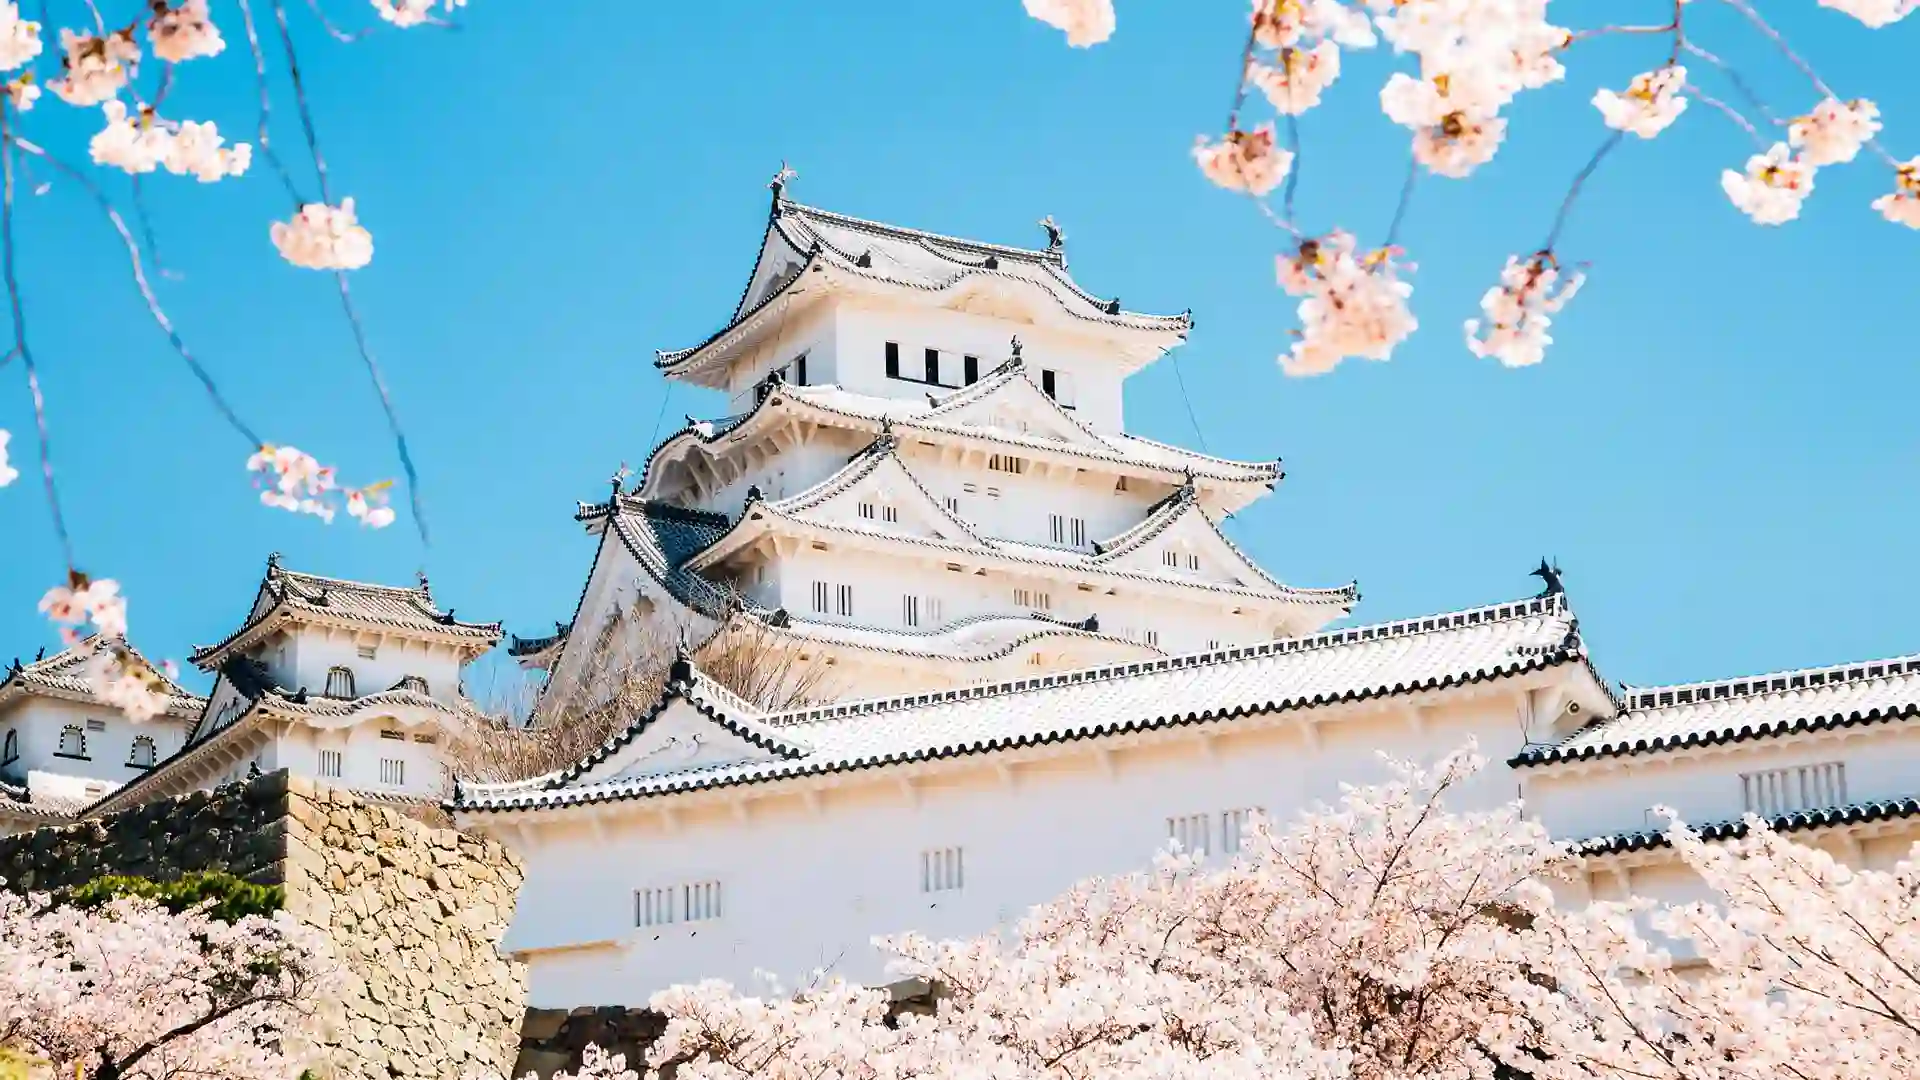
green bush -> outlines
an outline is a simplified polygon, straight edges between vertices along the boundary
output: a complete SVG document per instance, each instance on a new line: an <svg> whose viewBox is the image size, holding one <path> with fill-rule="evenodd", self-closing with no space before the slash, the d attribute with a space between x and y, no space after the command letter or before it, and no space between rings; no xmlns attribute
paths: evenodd
<svg viewBox="0 0 1920 1080"><path fill-rule="evenodd" d="M283 907L285 896L283 887L255 885L230 874L201 872L163 883L129 875L101 877L78 887L57 892L55 898L57 902L84 909L99 907L119 897L132 896L147 898L176 913L212 901L208 913L213 919L231 923L249 915L269 915Z"/></svg>

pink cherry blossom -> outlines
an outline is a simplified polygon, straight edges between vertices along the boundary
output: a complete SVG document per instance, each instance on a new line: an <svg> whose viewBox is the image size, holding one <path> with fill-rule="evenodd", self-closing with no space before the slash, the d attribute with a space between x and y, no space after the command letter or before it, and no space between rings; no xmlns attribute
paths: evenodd
<svg viewBox="0 0 1920 1080"><path fill-rule="evenodd" d="M1794 155L1786 144L1777 143L1768 152L1750 157L1744 173L1724 170L1721 184L1734 205L1758 224L1777 225L1797 218L1804 200L1812 192L1815 169Z"/></svg>
<svg viewBox="0 0 1920 1080"><path fill-rule="evenodd" d="M63 76L49 82L49 88L68 104L84 107L100 104L114 98L127 84L138 63L141 51L130 30L115 31L102 36L82 34L63 28L59 36L64 53Z"/></svg>
<svg viewBox="0 0 1920 1080"><path fill-rule="evenodd" d="M433 9L438 2L449 14L454 10L465 5L468 0L372 0L372 4L382 19L399 27L406 28L434 22Z"/></svg>
<svg viewBox="0 0 1920 1080"><path fill-rule="evenodd" d="M21 18L18 5L14 0L0 0L0 71L12 71L30 62L42 52L41 27L39 23Z"/></svg>
<svg viewBox="0 0 1920 1080"><path fill-rule="evenodd" d="M354 213L354 200L346 197L337 208L321 203L306 204L289 222L276 222L271 226L270 237L284 259L296 266L321 270L348 270L362 268L370 262L374 250L370 233L358 223Z"/></svg>
<svg viewBox="0 0 1920 1080"><path fill-rule="evenodd" d="M1849 15L1874 28L1880 28L1905 18L1920 6L1920 0L1818 0L1821 6L1832 8Z"/></svg>
<svg viewBox="0 0 1920 1080"><path fill-rule="evenodd" d="M175 63L197 58L217 55L226 47L222 35L210 19L207 0L181 0L176 7L158 5L148 25L151 47L157 58Z"/></svg>
<svg viewBox="0 0 1920 1080"><path fill-rule="evenodd" d="M1066 33L1069 45L1076 47L1089 47L1108 40L1113 33L1116 25L1112 0L1023 0L1026 11L1031 16Z"/></svg>
<svg viewBox="0 0 1920 1080"><path fill-rule="evenodd" d="M1341 231L1323 237L1304 240L1292 256L1277 260L1277 277L1284 291L1302 298L1297 311L1301 324L1298 341L1280 361L1283 372L1291 376L1323 374L1348 358L1388 360L1394 347L1418 327L1408 307L1411 285L1400 278L1394 252L1382 250L1357 255L1354 237Z"/></svg>
<svg viewBox="0 0 1920 1080"><path fill-rule="evenodd" d="M205 184L244 174L251 162L251 145L242 142L228 148L213 122L182 121L172 136L163 163L169 171L177 175L192 175Z"/></svg>
<svg viewBox="0 0 1920 1080"><path fill-rule="evenodd" d="M1256 62L1250 65L1248 79L1268 100L1279 113L1290 115L1301 114L1319 104L1322 94L1338 77L1340 70L1339 48L1332 41L1322 41L1309 49L1287 47L1278 53L1278 63L1272 66Z"/></svg>
<svg viewBox="0 0 1920 1080"><path fill-rule="evenodd" d="M346 506L349 516L359 520L363 526L376 529L385 527L395 521L395 513L386 503L388 490L392 484L383 482L360 489L353 489L346 492Z"/></svg>
<svg viewBox="0 0 1920 1080"><path fill-rule="evenodd" d="M1866 100L1843 102L1830 98L1821 102L1811 114L1795 119L1789 127L1789 142L1796 149L1801 160L1815 167L1852 162L1862 147L1881 129L1876 104Z"/></svg>
<svg viewBox="0 0 1920 1080"><path fill-rule="evenodd" d="M0 429L0 487L5 487L18 478L19 472L10 465L7 448L12 435L4 429Z"/></svg>
<svg viewBox="0 0 1920 1080"><path fill-rule="evenodd" d="M1254 0L1252 18L1256 41L1264 48L1279 50L1296 47L1304 43L1331 40L1346 47L1363 48L1374 46L1376 38L1366 13L1337 0Z"/></svg>
<svg viewBox="0 0 1920 1080"><path fill-rule="evenodd" d="M101 106L107 125L90 139L89 148L93 162L135 174L149 173L155 170L171 151L173 138L159 123L149 110L143 109L131 117L125 103L113 98Z"/></svg>
<svg viewBox="0 0 1920 1080"><path fill-rule="evenodd" d="M1552 340L1547 334L1552 314L1560 310L1577 292L1583 277L1577 273L1562 274L1550 252L1539 252L1524 261L1510 256L1501 276L1501 284L1487 291L1481 303L1484 319L1471 319L1465 324L1468 347L1477 357L1493 357L1506 367L1520 367L1539 363Z"/></svg>
<svg viewBox="0 0 1920 1080"><path fill-rule="evenodd" d="M1266 124L1252 131L1231 131L1218 143L1209 143L1202 137L1196 144L1194 155L1204 175L1218 186L1259 196L1270 192L1284 180L1292 164L1292 154L1276 145L1273 124Z"/></svg>
<svg viewBox="0 0 1920 1080"><path fill-rule="evenodd" d="M1672 124L1687 107L1687 102L1681 93L1686 83L1686 69L1678 65L1670 65L1635 77L1625 92L1620 93L1604 88L1596 93L1592 103L1601 111L1605 125L1649 140Z"/></svg>
<svg viewBox="0 0 1920 1080"><path fill-rule="evenodd" d="M1894 192L1881 197L1872 204L1889 221L1920 230L1920 156L1897 166Z"/></svg>

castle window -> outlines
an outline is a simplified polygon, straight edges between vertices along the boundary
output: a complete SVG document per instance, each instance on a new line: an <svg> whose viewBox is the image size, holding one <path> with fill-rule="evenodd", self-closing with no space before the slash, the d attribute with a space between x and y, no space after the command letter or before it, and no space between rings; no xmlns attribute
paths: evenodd
<svg viewBox="0 0 1920 1080"><path fill-rule="evenodd" d="M1200 567L1200 563L1198 555L1193 553L1188 553L1185 557L1186 566L1189 571L1197 571Z"/></svg>
<svg viewBox="0 0 1920 1080"><path fill-rule="evenodd" d="M412 691L423 694L428 693L428 684L424 677L410 674L402 677L398 685L400 689Z"/></svg>
<svg viewBox="0 0 1920 1080"><path fill-rule="evenodd" d="M889 523L898 523L899 518L898 513L898 507L891 505L882 506L882 520Z"/></svg>
<svg viewBox="0 0 1920 1080"><path fill-rule="evenodd" d="M1210 850L1210 815L1202 813L1167 818L1168 839L1178 846L1181 853L1204 857Z"/></svg>
<svg viewBox="0 0 1920 1080"><path fill-rule="evenodd" d="M836 606L837 614L844 617L851 617L853 613L853 591L851 585L842 584L837 586L836 595Z"/></svg>
<svg viewBox="0 0 1920 1080"><path fill-rule="evenodd" d="M1050 538L1053 543L1079 547L1085 545L1087 533L1086 524L1083 518L1054 514L1050 518Z"/></svg>
<svg viewBox="0 0 1920 1080"><path fill-rule="evenodd" d="M876 516L874 503L864 501L858 504L858 513L861 518L872 519Z"/></svg>
<svg viewBox="0 0 1920 1080"><path fill-rule="evenodd" d="M956 891L964 888L964 851L959 846L922 851L920 860L921 866L920 884L922 893Z"/></svg>
<svg viewBox="0 0 1920 1080"><path fill-rule="evenodd" d="M343 776L343 751L323 749L319 751L319 772L321 777L337 779Z"/></svg>
<svg viewBox="0 0 1920 1080"><path fill-rule="evenodd" d="M1114 491L1119 492L1124 492L1129 490L1128 481L1128 477L1121 476L1117 479Z"/></svg>
<svg viewBox="0 0 1920 1080"><path fill-rule="evenodd" d="M1218 651L1222 647L1220 639L1209 639L1206 646L1209 651Z"/></svg>
<svg viewBox="0 0 1920 1080"><path fill-rule="evenodd" d="M1051 610L1051 601L1050 594L1046 592L1024 588L1014 588L1013 593L1014 605L1042 611Z"/></svg>
<svg viewBox="0 0 1920 1080"><path fill-rule="evenodd" d="M1223 852L1230 855L1239 853L1249 837L1255 817L1264 814L1264 810L1257 807L1228 810L1222 814L1222 827Z"/></svg>
<svg viewBox="0 0 1920 1080"><path fill-rule="evenodd" d="M1845 765L1836 761L1742 774L1740 778L1746 811L1765 817L1774 817L1798 811L1840 806L1846 802Z"/></svg>
<svg viewBox="0 0 1920 1080"><path fill-rule="evenodd" d="M88 719L86 722L86 730L90 733L104 733L107 729L107 725L105 721L101 719Z"/></svg>
<svg viewBox="0 0 1920 1080"><path fill-rule="evenodd" d="M978 357L968 355L963 357L963 376L965 385L971 385L978 381L979 374L978 370L979 364Z"/></svg>
<svg viewBox="0 0 1920 1080"><path fill-rule="evenodd" d="M896 379L900 378L900 348L897 342L885 342L885 373L887 377Z"/></svg>
<svg viewBox="0 0 1920 1080"><path fill-rule="evenodd" d="M151 768L156 762L157 755L155 742L150 736L140 735L133 740L127 765L131 767L144 768Z"/></svg>
<svg viewBox="0 0 1920 1080"><path fill-rule="evenodd" d="M404 742L406 739L406 734L402 731L394 729L382 729L379 734L380 738L387 740Z"/></svg>
<svg viewBox="0 0 1920 1080"><path fill-rule="evenodd" d="M989 458L988 469L1014 474L1024 474L1026 462L1021 458L1010 455L992 454Z"/></svg>
<svg viewBox="0 0 1920 1080"><path fill-rule="evenodd" d="M945 496L943 500L944 506L948 513L958 516L960 511L959 499L955 496Z"/></svg>
<svg viewBox="0 0 1920 1080"><path fill-rule="evenodd" d="M921 601L918 596L907 595L902 597L902 610L903 624L909 627L916 627L920 625L921 611Z"/></svg>
<svg viewBox="0 0 1920 1080"><path fill-rule="evenodd" d="M1148 629L1144 631L1144 639L1146 644L1153 647L1158 647L1160 643L1160 637L1157 629Z"/></svg>
<svg viewBox="0 0 1920 1080"><path fill-rule="evenodd" d="M6 734L4 741L4 751L0 755L0 764L10 764L19 758L17 731L9 729Z"/></svg>
<svg viewBox="0 0 1920 1080"><path fill-rule="evenodd" d="M682 884L635 890L635 926L648 927L718 920L722 914L722 889L718 880Z"/></svg>
<svg viewBox="0 0 1920 1080"><path fill-rule="evenodd" d="M812 605L814 613L825 614L829 612L829 587L827 582L815 581L812 585Z"/></svg>
<svg viewBox="0 0 1920 1080"><path fill-rule="evenodd" d="M925 382L932 384L939 384L940 380L939 361L939 350L928 347L925 351Z"/></svg>
<svg viewBox="0 0 1920 1080"><path fill-rule="evenodd" d="M802 354L793 362L792 367L793 374L792 379L795 385L807 386L807 354Z"/></svg>
<svg viewBox="0 0 1920 1080"><path fill-rule="evenodd" d="M64 727L60 736L59 749L56 756L85 760L90 760L87 755L85 734L81 726L69 724Z"/></svg>
<svg viewBox="0 0 1920 1080"><path fill-rule="evenodd" d="M357 654L360 659L373 659L377 658L378 648L377 644L365 644L357 646Z"/></svg>
<svg viewBox="0 0 1920 1080"><path fill-rule="evenodd" d="M1179 557L1178 553L1170 549L1163 552L1163 561L1168 567L1177 568L1179 564Z"/></svg>
<svg viewBox="0 0 1920 1080"><path fill-rule="evenodd" d="M400 786L405 784L405 761L401 759L382 758L379 763L379 778L381 784L391 786Z"/></svg>
<svg viewBox="0 0 1920 1080"><path fill-rule="evenodd" d="M336 666L328 669L325 686L325 696L337 698L351 698L355 696L354 677L352 671L342 666Z"/></svg>

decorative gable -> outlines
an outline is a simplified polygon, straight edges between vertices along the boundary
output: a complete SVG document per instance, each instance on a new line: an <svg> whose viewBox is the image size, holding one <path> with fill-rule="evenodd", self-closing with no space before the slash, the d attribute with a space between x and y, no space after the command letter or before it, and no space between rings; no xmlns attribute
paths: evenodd
<svg viewBox="0 0 1920 1080"><path fill-rule="evenodd" d="M776 508L801 520L973 546L986 546L985 542L927 491L888 446L877 446L865 460L858 460L842 473L811 492L779 504Z"/></svg>
<svg viewBox="0 0 1920 1080"><path fill-rule="evenodd" d="M1156 528L1151 519L1107 548L1097 559L1116 570L1165 577L1173 577L1253 590L1283 587L1266 574L1224 536L1195 501L1181 499L1166 508Z"/></svg>
<svg viewBox="0 0 1920 1080"><path fill-rule="evenodd" d="M1081 424L1028 378L1023 369L1015 367L1005 378L974 393L964 391L951 397L917 419L955 426L983 428L1018 436L1048 440L1085 450L1109 455L1117 452L1112 446Z"/></svg>
<svg viewBox="0 0 1920 1080"><path fill-rule="evenodd" d="M665 694L652 711L583 762L559 776L553 787L574 787L674 773L803 757L805 748L760 723L756 715L735 715L750 706L693 672L685 658L676 661Z"/></svg>

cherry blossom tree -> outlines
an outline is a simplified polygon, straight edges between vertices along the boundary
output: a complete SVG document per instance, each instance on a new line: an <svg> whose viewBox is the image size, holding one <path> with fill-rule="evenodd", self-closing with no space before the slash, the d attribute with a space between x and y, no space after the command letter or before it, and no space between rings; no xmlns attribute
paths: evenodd
<svg viewBox="0 0 1920 1080"><path fill-rule="evenodd" d="M148 274L159 256L140 196L143 180L170 175L210 184L247 174L259 158L286 191L290 206L288 220L263 223L264 236L289 264L330 274L359 354L380 398L407 482L415 524L427 537L409 448L350 291L348 272L367 266L373 255L372 235L357 219L354 199L337 192L320 145L286 0L237 0L235 12L253 62L257 91L254 142L232 142L216 123L172 115L167 103L176 83L196 75L196 61L224 53L229 42L204 0L86 0L92 27L48 27L44 0L37 21L26 18L18 0L0 0L0 272L10 305L13 339L0 364L20 363L32 403L41 479L66 564L63 583L49 590L41 605L70 644L84 628L111 638L126 634L126 602L114 580L94 580L81 570L61 507L50 449L46 404L19 286L14 228L18 188L32 166L49 178L35 190L66 184L87 194L126 251L132 280L152 320L208 396L217 416L245 442L263 505L332 521L340 509L367 527L382 528L395 521L388 480L349 486L310 453L269 441L220 390L209 365L196 356L164 310ZM30 113L43 100L42 85L65 107L100 111L101 129L87 142L85 160L29 137ZM312 181L301 180L273 142L270 72L276 63L265 40L273 41L289 81ZM92 673L96 690L137 720L154 714L157 682L142 668L112 662L125 651L105 650L106 664ZM371 0L375 15L396 28L438 25L466 0ZM123 214L98 173L131 177L131 213ZM344 43L361 36L333 25L318 0L307 0L311 16L325 33ZM10 432L0 431L0 489L20 475L9 459ZM128 21L111 23L103 9L117 6Z"/></svg>
<svg viewBox="0 0 1920 1080"><path fill-rule="evenodd" d="M1187 1077L1377 1080L1530 1077L1540 1080L1763 1080L1860 1080L1913 1073L1920 1061L1920 862L1883 872L1849 869L1750 820L1744 841L1710 845L1676 821L1668 840L1718 897L1716 903L1666 907L1644 901L1557 907L1549 888L1578 858L1512 805L1479 814L1450 812L1445 797L1481 764L1469 748L1428 771L1401 764L1388 784L1348 789L1337 806L1311 811L1283 830L1257 823L1234 863L1213 869L1175 852L1146 872L1087 882L1036 909L1011 932L943 943L908 935L886 941L902 975L926 979L939 989L933 1014L890 1016L885 992L824 979L796 994L741 995L720 981L668 989L650 1002L669 1021L647 1064L696 1080ZM633 1080L625 1062L594 1052L579 1078Z"/></svg>
<svg viewBox="0 0 1920 1080"><path fill-rule="evenodd" d="M1278 262L1279 285L1299 300L1297 340L1278 362L1288 375L1321 375L1347 359L1386 360L1415 329L1404 253L1396 244L1420 178L1464 179L1495 157L1510 133L1503 112L1521 94L1562 81L1582 42L1616 34L1652 40L1651 67L1620 90L1603 88L1592 98L1604 136L1578 172L1539 246L1511 257L1464 331L1472 354L1518 368L1543 361L1553 317L1578 291L1583 273L1563 260L1561 235L1583 187L1625 138L1654 139L1697 103L1735 125L1754 145L1754 154L1719 178L1730 202L1759 225L1779 226L1797 218L1820 170L1866 158L1887 171L1889 189L1871 207L1890 222L1920 230L1920 155L1902 161L1879 142L1879 110L1871 100L1846 97L1819 74L1749 0L1648 0L1647 10L1666 9L1666 22L1566 28L1549 20L1549 0L1252 0L1236 93L1220 138L1202 137L1194 152L1203 176L1223 188L1246 194L1290 239ZM1323 233L1301 226L1296 204L1302 121L1340 76L1343 51L1374 49L1384 43L1412 69L1392 72L1378 92L1380 108L1411 140L1408 174L1385 235L1369 246L1339 227ZM1698 8L1730 8L1752 33L1746 41L1778 54L1804 78L1809 102L1799 116L1765 101L1720 43L1697 40ZM1064 31L1071 46L1090 47L1111 38L1117 26L1114 0L1023 0L1028 14ZM1798 0L1816 3L1875 30L1899 22L1920 7L1920 0ZM1253 98L1264 99L1276 119L1259 122L1247 118Z"/></svg>
<svg viewBox="0 0 1920 1080"><path fill-rule="evenodd" d="M317 1009L335 991L338 974L327 956L324 940L285 914L249 915L230 922L211 918L202 907L174 914L152 900L127 895L90 909L55 905L48 897L0 894L0 1048L50 1069L53 1075L99 1080L130 1078L220 1077L232 1080L292 1080L305 1064L290 1055Z"/></svg>

